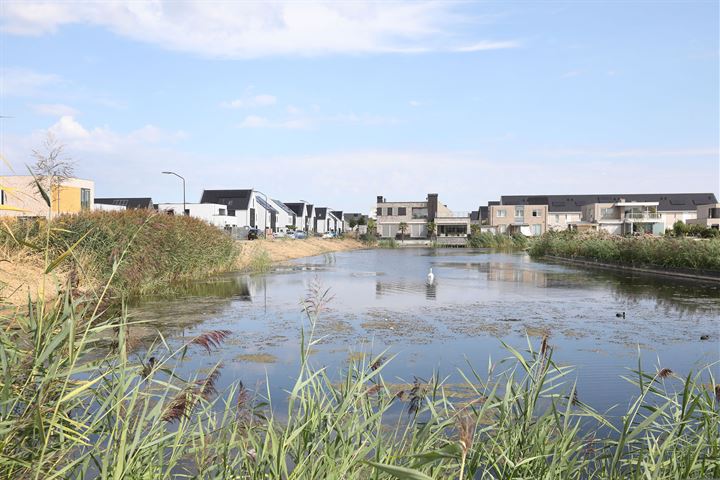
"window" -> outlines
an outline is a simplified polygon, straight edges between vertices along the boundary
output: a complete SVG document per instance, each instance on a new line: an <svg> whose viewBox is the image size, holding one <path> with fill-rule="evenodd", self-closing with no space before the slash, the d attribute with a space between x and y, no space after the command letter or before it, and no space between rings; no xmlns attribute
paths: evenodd
<svg viewBox="0 0 720 480"><path fill-rule="evenodd" d="M90 199L91 193L90 189L82 188L81 189L81 210L89 210L91 206L91 201Z"/></svg>
<svg viewBox="0 0 720 480"><path fill-rule="evenodd" d="M555 214L555 222L558 223L560 222L560 216L559 214Z"/></svg>
<svg viewBox="0 0 720 480"><path fill-rule="evenodd" d="M226 209L220 208L219 211L219 215L224 216L228 215L227 214L227 213Z"/></svg>
<svg viewBox="0 0 720 480"><path fill-rule="evenodd" d="M398 216L405 216L407 214L406 211L406 207L399 207L398 210Z"/></svg>
<svg viewBox="0 0 720 480"><path fill-rule="evenodd" d="M502 218L506 217L506 210L504 209L500 209L496 210L496 217L501 218Z"/></svg>
<svg viewBox="0 0 720 480"><path fill-rule="evenodd" d="M533 209L532 212L532 217L541 217L542 215L542 210L538 209Z"/></svg>
<svg viewBox="0 0 720 480"><path fill-rule="evenodd" d="M524 208L522 207L515 207L515 217L518 218L523 218L524 216Z"/></svg>
<svg viewBox="0 0 720 480"><path fill-rule="evenodd" d="M377 207L376 214L378 216L382 216L382 209L381 207Z"/></svg>
<svg viewBox="0 0 720 480"><path fill-rule="evenodd" d="M393 211L392 207L388 207L387 209L387 213L385 213L389 216L392 216L393 215Z"/></svg>
<svg viewBox="0 0 720 480"><path fill-rule="evenodd" d="M601 211L601 217L604 218L610 218L614 217L614 215L615 209L611 207L609 208L602 208Z"/></svg>
<svg viewBox="0 0 720 480"><path fill-rule="evenodd" d="M411 212L412 218L415 219L424 219L428 217L428 209L425 207L412 207Z"/></svg>
<svg viewBox="0 0 720 480"><path fill-rule="evenodd" d="M534 224L533 226L532 224L532 232L534 236L540 236L542 232L542 226L538 224Z"/></svg>

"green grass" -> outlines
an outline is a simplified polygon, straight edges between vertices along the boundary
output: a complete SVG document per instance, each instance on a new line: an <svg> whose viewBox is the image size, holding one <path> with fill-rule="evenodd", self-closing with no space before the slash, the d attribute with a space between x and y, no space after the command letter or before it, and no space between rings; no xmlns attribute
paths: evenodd
<svg viewBox="0 0 720 480"><path fill-rule="evenodd" d="M392 359L377 355L335 369L311 363L311 352L323 341L314 337L314 327L331 295L315 283L303 304L308 319L301 335L299 363L295 384L279 398L270 396L270 385L264 392L249 392L236 376L226 391L217 392L219 376L239 373L218 363L211 370L186 377L179 369L191 355L213 355L232 333L222 330L208 331L174 346L161 338L142 351L133 351L133 328L125 312L116 315L103 309L106 287L99 296L79 297L70 293L52 303L36 302L1 319L0 340L0 477L25 479L88 478L354 479L503 478L720 478L720 388L711 375L717 364L680 378L668 370L638 371L626 376L637 392L607 417L589 408L575 388L572 368L554 364L549 338L521 353L507 345L508 358L494 362L483 375L472 367L462 372L465 394L460 401L442 378L418 379L400 391L382 375ZM123 264L132 250L123 248L116 263Z"/></svg>
<svg viewBox="0 0 720 480"><path fill-rule="evenodd" d="M49 260L61 258L63 266L77 269L88 285L95 286L102 285L105 280L115 273L111 289L118 293L144 293L155 291L173 283L231 269L235 262L238 252L232 239L214 226L192 217L163 215L144 210L131 210L122 212L89 212L55 218L49 224L43 221L5 223L3 239L7 248L36 250L39 255L47 255ZM123 262L117 262L127 247ZM61 257L69 249L69 255Z"/></svg>
<svg viewBox="0 0 720 480"><path fill-rule="evenodd" d="M638 237L622 237L596 233L548 232L533 243L530 249L530 255L536 258L547 256L556 256L568 258L579 258L623 265L674 268L702 269L720 271L720 238L704 239L644 236Z"/></svg>
<svg viewBox="0 0 720 480"><path fill-rule="evenodd" d="M398 243L395 239L391 238L381 238L377 243L377 248L381 248L392 249L400 247Z"/></svg>

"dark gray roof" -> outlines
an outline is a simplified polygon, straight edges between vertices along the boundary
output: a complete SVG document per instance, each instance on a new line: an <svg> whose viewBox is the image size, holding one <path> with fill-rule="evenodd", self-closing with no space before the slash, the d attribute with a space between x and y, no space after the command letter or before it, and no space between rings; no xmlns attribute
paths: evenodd
<svg viewBox="0 0 720 480"><path fill-rule="evenodd" d="M341 211L331 211L332 214L337 218L341 220L343 220L343 212Z"/></svg>
<svg viewBox="0 0 720 480"><path fill-rule="evenodd" d="M313 204L307 204L306 207L307 210L306 215L311 217L312 215L313 217L313 211L314 207Z"/></svg>
<svg viewBox="0 0 720 480"><path fill-rule="evenodd" d="M661 193L659 194L601 194L579 195L549 195L527 196L520 195L502 196L501 201L502 205L548 205L548 212L580 212L582 206L594 203L616 203L622 198L628 201L645 202L659 202L658 211L694 211L698 205L717 203L714 193Z"/></svg>
<svg viewBox="0 0 720 480"><path fill-rule="evenodd" d="M345 213L343 214L343 218L346 222L352 219L357 221L358 220L363 217L365 217L366 216L360 213Z"/></svg>
<svg viewBox="0 0 720 480"><path fill-rule="evenodd" d="M478 211L471 211L470 213L470 217L471 221L479 221L480 219L480 212Z"/></svg>
<svg viewBox="0 0 720 480"><path fill-rule="evenodd" d="M153 203L151 197L114 197L98 198L96 197L93 202L99 204L124 206L128 209L153 209Z"/></svg>
<svg viewBox="0 0 720 480"><path fill-rule="evenodd" d="M296 215L296 213L287 206L287 205L280 201L276 199L272 199L275 204L286 213L291 216Z"/></svg>
<svg viewBox="0 0 720 480"><path fill-rule="evenodd" d="M252 193L252 189L244 189L242 190L204 190L201 198L200 203L209 203L222 204L228 207L228 213L233 212L236 210L247 210Z"/></svg>
<svg viewBox="0 0 720 480"><path fill-rule="evenodd" d="M264 198L260 196L256 196L256 199L255 197L257 203L268 211L272 213L278 214L277 213L279 212L268 202L266 202Z"/></svg>
<svg viewBox="0 0 720 480"><path fill-rule="evenodd" d="M291 210L292 210L295 215L299 216L303 216L304 214L305 208L305 204L301 202L300 203L296 202L291 202L289 203L283 203Z"/></svg>
<svg viewBox="0 0 720 480"><path fill-rule="evenodd" d="M316 207L315 210L316 218L320 219L321 220L325 219L328 211L328 208L324 207Z"/></svg>
<svg viewBox="0 0 720 480"><path fill-rule="evenodd" d="M489 207L487 206L480 206L479 208L479 212L480 220L485 220L489 218Z"/></svg>

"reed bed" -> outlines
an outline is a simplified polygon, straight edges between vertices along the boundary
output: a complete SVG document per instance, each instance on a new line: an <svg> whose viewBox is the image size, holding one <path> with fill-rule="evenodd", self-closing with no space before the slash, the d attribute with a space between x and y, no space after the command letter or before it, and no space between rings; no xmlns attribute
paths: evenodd
<svg viewBox="0 0 720 480"><path fill-rule="evenodd" d="M469 393L461 403L454 400L444 378L416 379L400 392L382 374L393 358L386 351L336 370L312 363L310 354L322 339L315 338L315 325L331 298L329 291L314 283L303 306L308 320L301 333L299 366L294 386L281 398L272 398L267 391L249 391L239 378L232 378L228 389L218 392L218 379L227 373L221 364L188 377L179 368L188 356L215 354L232 333L224 330L207 331L178 345L162 337L138 350L134 345L127 313L104 310L107 285L99 296L78 296L70 289L54 302L38 301L1 319L0 340L0 478L40 479L141 478L295 479L564 478L720 478L720 389L711 373L716 364L680 379L669 368L648 372L640 367L626 378L638 388L626 409L611 416L591 410L574 387L572 368L554 363L551 339L544 338L537 349L530 341L525 352L506 345L507 358L491 363L483 374L471 367L461 373ZM128 253L127 248L118 257L120 264ZM114 268L106 285L120 269Z"/></svg>
<svg viewBox="0 0 720 480"><path fill-rule="evenodd" d="M702 239L679 237L661 237L651 236L623 237L600 233L548 232L533 243L529 251L531 256L538 258L545 256L588 259L602 262L633 266L648 266L653 267L699 269L720 271L720 238Z"/></svg>

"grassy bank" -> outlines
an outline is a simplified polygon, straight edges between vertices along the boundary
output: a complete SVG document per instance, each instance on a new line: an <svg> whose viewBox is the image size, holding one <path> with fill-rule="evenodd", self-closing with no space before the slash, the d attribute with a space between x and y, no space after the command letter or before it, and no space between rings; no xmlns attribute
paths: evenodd
<svg viewBox="0 0 720 480"><path fill-rule="evenodd" d="M0 330L0 478L295 478L299 479L558 478L708 478L720 476L720 392L707 371L678 377L668 369L630 374L638 394L610 419L588 408L574 386L572 370L553 363L551 340L546 338L536 347L520 353L508 347L508 358L482 374L470 369L465 374L465 395L458 401L439 378L417 379L400 390L382 376L389 359L377 356L334 370L312 364L309 354L315 345L313 330L326 295L317 288L304 303L309 317L302 340L297 381L282 399L267 397L270 387L254 393L244 388L241 377L234 377L228 391L216 391L220 375L242 375L236 368L224 369L222 364L184 379L176 368L190 355L212 355L228 339L229 331L208 331L174 347L160 341L142 354L133 353L129 339L132 327L124 318L106 318L95 307L101 299L83 303L68 297L53 304L39 304L28 313L7 319L15 328ZM287 401L281 412L272 402Z"/></svg>
<svg viewBox="0 0 720 480"><path fill-rule="evenodd" d="M598 233L548 232L533 243L530 249L530 255L536 258L547 256L555 256L569 258L579 258L620 265L671 268L699 269L720 271L720 239L701 239L645 236L637 237L626 237L614 236Z"/></svg>
<svg viewBox="0 0 720 480"><path fill-rule="evenodd" d="M520 249L527 248L530 242L528 238L521 234L510 235L504 234L497 234L489 232L485 232L473 231L468 241L468 246L475 248Z"/></svg>
<svg viewBox="0 0 720 480"><path fill-rule="evenodd" d="M313 237L305 239L286 239L242 241L236 242L236 247L239 252L234 268L237 270L255 272L264 272L269 270L273 264L289 260L335 252L361 249L369 247L358 240L348 238L338 239L325 239Z"/></svg>
<svg viewBox="0 0 720 480"><path fill-rule="evenodd" d="M1 267L7 272L27 270L29 264L43 264L46 270L55 272L58 277L46 283L46 288L55 290L58 278L69 282L73 288L89 291L101 287L107 278L112 278L111 291L118 294L143 293L156 290L174 282L195 278L230 269L234 266L238 253L233 241L224 233L204 222L190 217L162 215L143 210L131 210L122 212L89 212L58 217L49 222L29 222L7 221L2 226L2 248L9 262ZM40 281L41 275L34 280Z"/></svg>

